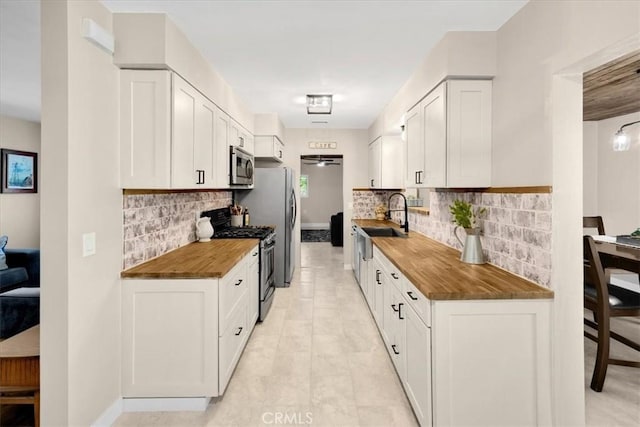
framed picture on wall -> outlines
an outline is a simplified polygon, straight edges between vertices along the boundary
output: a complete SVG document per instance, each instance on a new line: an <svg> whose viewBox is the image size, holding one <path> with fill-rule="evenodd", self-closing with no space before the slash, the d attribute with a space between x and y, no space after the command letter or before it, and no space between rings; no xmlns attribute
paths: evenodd
<svg viewBox="0 0 640 427"><path fill-rule="evenodd" d="M0 192L5 193L37 193L37 153L6 149L0 149L1 165L1 183Z"/></svg>

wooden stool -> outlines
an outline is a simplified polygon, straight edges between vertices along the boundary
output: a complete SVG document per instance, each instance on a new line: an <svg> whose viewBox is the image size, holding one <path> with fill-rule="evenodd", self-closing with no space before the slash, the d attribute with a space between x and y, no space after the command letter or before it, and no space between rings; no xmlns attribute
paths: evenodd
<svg viewBox="0 0 640 427"><path fill-rule="evenodd" d="M39 359L39 324L0 343L0 404L34 404L34 412L35 426L39 427L40 409L40 393L39 382L40 378Z"/></svg>

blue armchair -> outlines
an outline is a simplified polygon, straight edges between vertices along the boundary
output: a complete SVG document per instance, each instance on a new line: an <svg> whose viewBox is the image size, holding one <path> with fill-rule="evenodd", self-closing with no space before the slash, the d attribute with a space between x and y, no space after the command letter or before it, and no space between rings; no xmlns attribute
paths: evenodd
<svg viewBox="0 0 640 427"><path fill-rule="evenodd" d="M9 268L4 270L0 270L0 293L17 288L28 287L40 287L40 249L5 249L6 261Z"/></svg>
<svg viewBox="0 0 640 427"><path fill-rule="evenodd" d="M36 249L5 249L6 257L6 262L9 268L4 270L0 270L0 339L5 339L33 326L39 324L40 292L40 251Z"/></svg>

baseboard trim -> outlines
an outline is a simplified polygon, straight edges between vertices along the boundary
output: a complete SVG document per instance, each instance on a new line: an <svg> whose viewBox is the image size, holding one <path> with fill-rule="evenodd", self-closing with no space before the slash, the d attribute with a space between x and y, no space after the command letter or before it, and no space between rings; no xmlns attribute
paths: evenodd
<svg viewBox="0 0 640 427"><path fill-rule="evenodd" d="M93 427L108 427L113 425L117 419L123 412L123 398L119 398L113 402L91 425Z"/></svg>
<svg viewBox="0 0 640 427"><path fill-rule="evenodd" d="M301 230L328 230L331 228L330 227L329 223L301 223Z"/></svg>
<svg viewBox="0 0 640 427"><path fill-rule="evenodd" d="M123 398L123 406L124 412L151 412L174 411L205 411L210 401L210 397L198 397L194 398Z"/></svg>

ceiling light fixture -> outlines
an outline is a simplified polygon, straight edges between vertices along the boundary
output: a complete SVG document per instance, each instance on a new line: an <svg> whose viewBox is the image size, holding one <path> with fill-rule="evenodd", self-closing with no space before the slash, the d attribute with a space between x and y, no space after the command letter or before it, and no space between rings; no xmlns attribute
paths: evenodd
<svg viewBox="0 0 640 427"><path fill-rule="evenodd" d="M307 114L331 114L332 110L332 95L307 95Z"/></svg>
<svg viewBox="0 0 640 427"><path fill-rule="evenodd" d="M613 151L627 151L631 148L631 143L630 136L623 130L625 127L640 123L640 121L635 121L622 125L619 130L615 134L613 140Z"/></svg>

